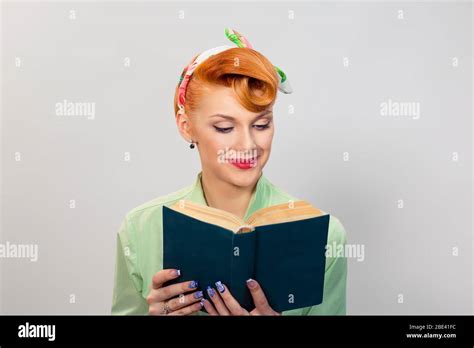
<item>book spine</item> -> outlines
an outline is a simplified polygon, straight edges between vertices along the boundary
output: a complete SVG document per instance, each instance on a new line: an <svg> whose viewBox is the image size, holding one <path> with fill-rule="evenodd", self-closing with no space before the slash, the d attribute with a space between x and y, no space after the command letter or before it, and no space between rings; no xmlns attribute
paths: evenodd
<svg viewBox="0 0 474 348"><path fill-rule="evenodd" d="M232 253L232 264L231 266L232 272L230 288L234 296L242 307L250 311L254 308L252 299L249 291L246 285L246 280L254 277L256 242L256 234L254 230L253 232L249 232L240 234L234 234L233 238Z"/></svg>

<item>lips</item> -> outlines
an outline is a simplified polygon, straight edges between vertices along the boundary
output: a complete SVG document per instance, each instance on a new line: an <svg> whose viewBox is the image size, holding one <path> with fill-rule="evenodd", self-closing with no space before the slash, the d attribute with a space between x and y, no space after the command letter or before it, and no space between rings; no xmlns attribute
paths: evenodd
<svg viewBox="0 0 474 348"><path fill-rule="evenodd" d="M240 169L250 169L256 167L258 158L252 158L252 159L238 160L230 160L229 163Z"/></svg>

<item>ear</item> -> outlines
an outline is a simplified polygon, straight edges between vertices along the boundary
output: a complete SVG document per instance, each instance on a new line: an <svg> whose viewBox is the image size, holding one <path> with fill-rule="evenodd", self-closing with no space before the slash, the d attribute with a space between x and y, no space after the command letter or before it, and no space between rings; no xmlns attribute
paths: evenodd
<svg viewBox="0 0 474 348"><path fill-rule="evenodd" d="M192 141L190 140L195 140L193 137L192 127L191 126L191 122L188 115L185 113L177 113L176 116L176 123L179 131L182 137L188 142Z"/></svg>

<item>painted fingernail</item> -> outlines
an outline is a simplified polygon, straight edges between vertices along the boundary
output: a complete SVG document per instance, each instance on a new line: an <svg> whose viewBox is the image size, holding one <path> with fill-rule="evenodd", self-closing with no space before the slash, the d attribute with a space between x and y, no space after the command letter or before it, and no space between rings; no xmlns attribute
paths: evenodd
<svg viewBox="0 0 474 348"><path fill-rule="evenodd" d="M249 278L246 282L249 288L253 288L252 289L256 287L257 285L257 284L253 279Z"/></svg>
<svg viewBox="0 0 474 348"><path fill-rule="evenodd" d="M200 302L201 308L204 306L205 301L203 298Z"/></svg>
<svg viewBox="0 0 474 348"><path fill-rule="evenodd" d="M194 289L198 287L198 281L194 281L194 280L189 284L189 288Z"/></svg>
<svg viewBox="0 0 474 348"><path fill-rule="evenodd" d="M202 291L198 291L194 293L194 297L197 299L201 298L203 297L203 293Z"/></svg>
<svg viewBox="0 0 474 348"><path fill-rule="evenodd" d="M179 269L178 269L174 271L174 275L176 276L180 276L181 273Z"/></svg>
<svg viewBox="0 0 474 348"><path fill-rule="evenodd" d="M217 281L215 284L219 292L222 293L225 291L225 288L221 282L222 281Z"/></svg>
<svg viewBox="0 0 474 348"><path fill-rule="evenodd" d="M208 285L206 289L207 291L207 292L211 298L214 297L215 293L214 289L209 286Z"/></svg>

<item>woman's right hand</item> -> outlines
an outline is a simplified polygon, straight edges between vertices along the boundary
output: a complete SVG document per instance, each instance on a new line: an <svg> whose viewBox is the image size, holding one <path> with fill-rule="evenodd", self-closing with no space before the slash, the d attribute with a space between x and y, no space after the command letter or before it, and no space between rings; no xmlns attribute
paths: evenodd
<svg viewBox="0 0 474 348"><path fill-rule="evenodd" d="M164 269L154 274L152 281L151 290L146 299L149 306L149 315L189 315L201 310L204 305L203 295L202 291L195 291L199 284L195 281L188 281L167 286L163 286L164 283L180 276L179 270L171 269ZM188 294L184 294L190 292L191 290L192 292Z"/></svg>

